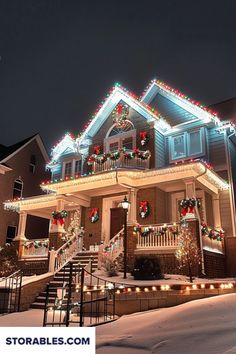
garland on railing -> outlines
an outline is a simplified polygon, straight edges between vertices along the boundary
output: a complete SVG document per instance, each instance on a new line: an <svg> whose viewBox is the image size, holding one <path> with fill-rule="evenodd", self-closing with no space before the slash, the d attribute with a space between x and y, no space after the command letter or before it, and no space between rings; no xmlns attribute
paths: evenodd
<svg viewBox="0 0 236 354"><path fill-rule="evenodd" d="M222 229L218 230L216 229L210 228L204 223L202 223L201 226L201 232L203 236L207 236L209 238L213 240L220 241L222 241L224 236L224 231Z"/></svg>
<svg viewBox="0 0 236 354"><path fill-rule="evenodd" d="M44 240L46 241L29 241L24 244L24 248L29 249L34 247L35 249L42 248L40 247L48 248L49 244L49 240Z"/></svg>
<svg viewBox="0 0 236 354"><path fill-rule="evenodd" d="M149 141L149 136L147 132L145 131L143 131L139 133L140 138L141 142L142 147L143 146L147 145L147 144Z"/></svg>
<svg viewBox="0 0 236 354"><path fill-rule="evenodd" d="M146 201L140 201L139 210L139 214L142 219L147 218L150 213L150 207L148 201L144 200Z"/></svg>
<svg viewBox="0 0 236 354"><path fill-rule="evenodd" d="M119 159L122 152L124 155L125 159L133 159L136 157L142 160L146 160L151 157L151 154L149 150L145 151L141 151L138 149L133 149L132 151L128 151L124 148L121 149L113 152L111 152L105 153L100 155L95 153L89 156L87 160L87 165L91 165L95 162L99 164L104 164L107 160L111 160L114 161Z"/></svg>
<svg viewBox="0 0 236 354"><path fill-rule="evenodd" d="M197 205L198 208L200 208L201 204L199 200L200 199L192 198L188 198L186 199L182 199L180 203L181 210L181 214L182 216L186 216L187 213L193 214L194 213L194 209Z"/></svg>
<svg viewBox="0 0 236 354"><path fill-rule="evenodd" d="M152 233L154 234L152 235L159 237L165 235L167 231L171 232L174 236L178 236L179 235L179 231L177 226L175 225L171 225L163 224L163 226L160 226L158 231L155 232L155 227L149 226L135 226L133 232L135 234L140 233L141 237L145 237L148 236Z"/></svg>
<svg viewBox="0 0 236 354"><path fill-rule="evenodd" d="M56 225L59 223L60 225L64 225L65 221L64 219L68 216L68 212L65 210L63 210L59 212L57 211L53 211L52 214L53 220L53 224Z"/></svg>
<svg viewBox="0 0 236 354"><path fill-rule="evenodd" d="M89 213L89 218L92 223L94 223L98 221L99 219L99 208L92 208L90 212Z"/></svg>

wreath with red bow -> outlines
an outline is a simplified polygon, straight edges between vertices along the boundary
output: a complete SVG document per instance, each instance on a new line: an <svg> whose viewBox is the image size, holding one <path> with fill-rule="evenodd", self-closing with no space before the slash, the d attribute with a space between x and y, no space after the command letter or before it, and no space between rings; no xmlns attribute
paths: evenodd
<svg viewBox="0 0 236 354"><path fill-rule="evenodd" d="M53 220L53 224L56 225L58 224L62 226L63 224L64 226L65 221L64 219L68 216L68 212L65 210L63 210L59 212L57 211L53 211L52 214Z"/></svg>
<svg viewBox="0 0 236 354"><path fill-rule="evenodd" d="M146 218L150 213L150 207L148 201L140 201L139 210L139 214L142 219Z"/></svg>
<svg viewBox="0 0 236 354"><path fill-rule="evenodd" d="M142 146L144 146L148 143L149 139L148 133L145 131L141 131L139 135L140 135L141 143Z"/></svg>
<svg viewBox="0 0 236 354"><path fill-rule="evenodd" d="M90 222L94 223L98 221L99 219L99 209L97 208L92 208L90 212L89 211L89 216Z"/></svg>
<svg viewBox="0 0 236 354"><path fill-rule="evenodd" d="M189 198L181 200L180 204L181 210L181 214L182 216L186 216L187 213L193 214L194 212L194 208L196 207L200 208L201 204L199 199L193 198Z"/></svg>

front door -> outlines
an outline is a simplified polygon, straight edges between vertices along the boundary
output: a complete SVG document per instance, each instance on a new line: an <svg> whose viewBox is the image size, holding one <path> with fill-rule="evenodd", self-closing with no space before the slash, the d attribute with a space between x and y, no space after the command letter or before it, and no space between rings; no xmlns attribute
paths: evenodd
<svg viewBox="0 0 236 354"><path fill-rule="evenodd" d="M110 211L111 218L110 225L110 239L114 237L122 228L124 224L124 212L123 208L119 208L111 208Z"/></svg>

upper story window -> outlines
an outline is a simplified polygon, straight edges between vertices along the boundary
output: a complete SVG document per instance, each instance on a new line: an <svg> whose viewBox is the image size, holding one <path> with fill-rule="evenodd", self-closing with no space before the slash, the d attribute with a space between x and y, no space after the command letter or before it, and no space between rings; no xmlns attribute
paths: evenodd
<svg viewBox="0 0 236 354"><path fill-rule="evenodd" d="M23 189L23 181L19 178L18 178L14 181L13 190L13 199L21 198L22 197Z"/></svg>
<svg viewBox="0 0 236 354"><path fill-rule="evenodd" d="M33 174L35 173L36 163L36 157L33 153L33 156L32 154L30 158L29 171Z"/></svg>
<svg viewBox="0 0 236 354"><path fill-rule="evenodd" d="M190 157L197 157L205 154L205 143L204 128L196 129L188 132L184 132L170 137L170 160L173 161Z"/></svg>
<svg viewBox="0 0 236 354"><path fill-rule="evenodd" d="M62 171L62 178L68 178L76 176L80 174L82 170L82 160L81 158L79 159L75 159L64 161Z"/></svg>
<svg viewBox="0 0 236 354"><path fill-rule="evenodd" d="M104 141L105 152L113 152L123 148L130 150L134 149L136 146L136 131L133 126L132 122L131 122L127 120L125 126L123 127L117 126L117 124L114 124L109 130Z"/></svg>

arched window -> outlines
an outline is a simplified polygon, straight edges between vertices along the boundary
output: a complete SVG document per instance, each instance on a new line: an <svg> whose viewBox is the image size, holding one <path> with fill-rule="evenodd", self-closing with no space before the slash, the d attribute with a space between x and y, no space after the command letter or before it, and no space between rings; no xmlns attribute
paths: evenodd
<svg viewBox="0 0 236 354"><path fill-rule="evenodd" d="M23 181L19 178L18 178L14 181L13 192L13 199L20 198L22 197L23 189Z"/></svg>
<svg viewBox="0 0 236 354"><path fill-rule="evenodd" d="M131 150L135 148L136 146L136 131L134 127L133 123L128 120L127 120L125 125L122 127L116 125L118 124L113 124L111 128L107 131L106 137L104 141L105 147L105 151L108 152L113 152L122 148L127 148L125 149Z"/></svg>

